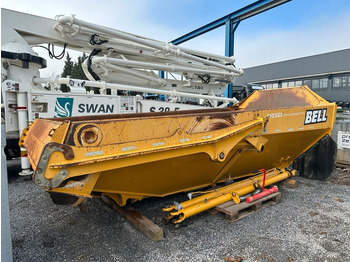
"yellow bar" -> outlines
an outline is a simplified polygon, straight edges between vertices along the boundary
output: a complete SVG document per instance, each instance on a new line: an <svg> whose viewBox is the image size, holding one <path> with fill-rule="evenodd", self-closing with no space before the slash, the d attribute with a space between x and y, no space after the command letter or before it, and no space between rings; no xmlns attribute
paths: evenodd
<svg viewBox="0 0 350 262"><path fill-rule="evenodd" d="M185 219L192 216L209 209L231 200L236 195L240 196L245 195L255 190L254 183L258 182L262 187L262 177L263 176L259 175L231 185L219 189L212 193L206 194L194 199L185 202L180 204L183 209L170 213L170 218L177 216L179 218L173 222L175 223L180 223ZM285 170L277 173L274 169L273 175L269 174L266 179L265 185L270 185L288 178L292 175L290 172ZM296 171L295 170L291 172L294 176Z"/></svg>
<svg viewBox="0 0 350 262"><path fill-rule="evenodd" d="M236 182L228 186L226 186L216 190L212 190L212 192L204 195L199 196L193 199L188 200L182 203L181 204L184 209L194 205L197 204L201 203L207 199L211 199L216 198L222 194L223 194L234 191L238 188L244 187L252 184L257 183L262 184L263 175L260 172L259 174L242 181L238 182ZM267 171L267 178L269 178L279 173L280 171L276 169L271 169ZM163 209L165 211L170 211L177 208L175 206L171 206L171 207ZM251 174L247 176L252 176L255 174Z"/></svg>

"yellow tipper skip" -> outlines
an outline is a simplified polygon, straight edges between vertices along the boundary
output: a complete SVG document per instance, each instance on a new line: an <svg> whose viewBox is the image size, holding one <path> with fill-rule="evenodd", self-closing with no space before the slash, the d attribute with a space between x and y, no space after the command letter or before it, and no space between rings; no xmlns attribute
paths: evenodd
<svg viewBox="0 0 350 262"><path fill-rule="evenodd" d="M37 185L46 188L54 197L56 203L78 204L88 197L107 195L123 207L126 203L152 196L160 197L180 192L194 190L222 182L229 178L255 177L233 184L227 202L231 197L236 203L239 196L254 191L253 183L261 183L262 175L252 173L256 170L264 169L269 170L265 183L270 184L293 175L295 171L287 169L294 159L304 152L324 136L330 133L335 119L336 105L327 102L305 86L299 87L257 91L237 105L227 108L169 112L44 119L36 119L27 130L23 132L20 144L26 148L34 172L33 179ZM197 212L183 212L172 214L181 216L180 221ZM171 207L178 211L186 208L186 201L182 207ZM220 195L225 195L228 191L224 190Z"/></svg>

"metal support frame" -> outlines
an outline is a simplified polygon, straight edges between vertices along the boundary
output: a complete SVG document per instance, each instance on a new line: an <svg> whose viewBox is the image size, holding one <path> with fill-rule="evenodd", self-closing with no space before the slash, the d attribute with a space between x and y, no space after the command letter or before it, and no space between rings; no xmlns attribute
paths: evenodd
<svg viewBox="0 0 350 262"><path fill-rule="evenodd" d="M233 56L234 54L234 34L239 25L241 21L239 20L228 20L225 25L226 26L225 35L225 55L228 56Z"/></svg>
<svg viewBox="0 0 350 262"><path fill-rule="evenodd" d="M215 29L224 25L226 25L225 36L225 56L234 56L234 34L241 21L268 10L290 1L292 0L260 0L253 3L233 12L210 23L188 33L170 42L173 44L178 45L196 37ZM224 93L226 97L232 98L232 87L231 83Z"/></svg>
<svg viewBox="0 0 350 262"><path fill-rule="evenodd" d="M227 21L226 21L225 40L225 55L229 57L233 56L234 54L234 34L239 25L241 21L242 20L229 20ZM232 84L229 84L224 94L226 98L227 97L232 98L233 96L233 89Z"/></svg>
<svg viewBox="0 0 350 262"><path fill-rule="evenodd" d="M208 32L222 26L226 24L226 22L231 20L234 21L241 21L268 10L290 1L292 0L260 0L253 3L231 13L212 22L199 28L188 33L170 42L177 45L187 41Z"/></svg>

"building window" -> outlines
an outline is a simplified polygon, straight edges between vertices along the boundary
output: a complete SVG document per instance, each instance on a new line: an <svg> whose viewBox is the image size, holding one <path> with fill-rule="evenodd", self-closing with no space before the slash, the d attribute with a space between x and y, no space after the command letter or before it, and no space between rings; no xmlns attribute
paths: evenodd
<svg viewBox="0 0 350 262"><path fill-rule="evenodd" d="M342 78L340 77L334 77L333 80L333 87L340 87L341 86Z"/></svg>
<svg viewBox="0 0 350 262"><path fill-rule="evenodd" d="M269 83L261 85L266 89L277 89L278 87L278 83Z"/></svg>
<svg viewBox="0 0 350 262"><path fill-rule="evenodd" d="M323 88L327 88L328 86L328 79L327 78L323 78L321 79L320 80L320 88L322 89Z"/></svg>
<svg viewBox="0 0 350 262"><path fill-rule="evenodd" d="M311 84L312 89L319 89L320 87L320 79L313 79L312 82L312 86Z"/></svg>
<svg viewBox="0 0 350 262"><path fill-rule="evenodd" d="M349 80L348 82L349 77L347 76L343 76L342 79L342 87L350 86L349 85Z"/></svg>
<svg viewBox="0 0 350 262"><path fill-rule="evenodd" d="M288 82L282 82L282 85L280 86L284 87L288 87Z"/></svg>
<svg viewBox="0 0 350 262"><path fill-rule="evenodd" d="M302 81L298 80L300 81L296 81L295 84L295 86L301 86L302 85Z"/></svg>
<svg viewBox="0 0 350 262"><path fill-rule="evenodd" d="M289 81L288 83L288 87L294 87L295 86L295 82L293 81Z"/></svg>

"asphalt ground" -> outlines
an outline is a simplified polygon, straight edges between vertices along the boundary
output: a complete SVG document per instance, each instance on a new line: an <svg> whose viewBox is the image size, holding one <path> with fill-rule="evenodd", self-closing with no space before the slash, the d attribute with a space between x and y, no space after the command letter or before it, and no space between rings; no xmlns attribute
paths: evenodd
<svg viewBox="0 0 350 262"><path fill-rule="evenodd" d="M189 261L260 261L350 261L350 171L340 169L326 181L319 181L296 177L298 184L296 189L288 188L284 182L278 186L282 194L280 203L250 215L234 223L228 223L222 213L212 215L206 211L186 220L178 226L164 222L162 208L176 201L180 202L186 200L186 193L178 194L163 198L149 198L134 204L133 207L164 229L165 240L153 242L131 225L126 219L104 203L101 199L92 199L88 201L88 213L84 214L76 207L54 205L46 192L34 184L29 177L18 177L15 170L9 170L9 193L11 228L14 261Z"/></svg>

